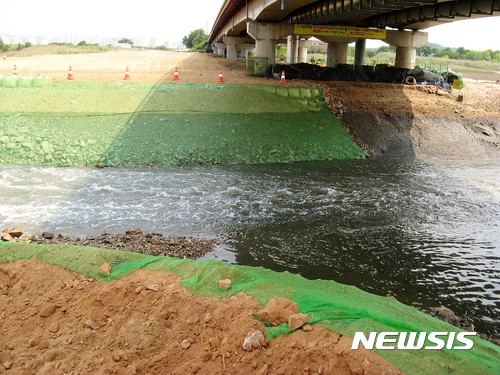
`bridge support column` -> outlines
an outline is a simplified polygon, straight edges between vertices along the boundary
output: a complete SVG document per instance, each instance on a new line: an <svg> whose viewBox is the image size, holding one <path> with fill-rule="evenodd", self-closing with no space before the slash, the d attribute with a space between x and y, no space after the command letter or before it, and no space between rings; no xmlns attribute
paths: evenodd
<svg viewBox="0 0 500 375"><path fill-rule="evenodd" d="M348 51L348 44L356 41L357 40L352 38L334 37L322 37L318 39L328 44L327 45L327 66L334 67L338 64L343 64L347 63Z"/></svg>
<svg viewBox="0 0 500 375"><path fill-rule="evenodd" d="M328 67L334 67L338 64L343 64L347 63L348 51L348 43L338 42L328 42L327 47L327 61L326 63Z"/></svg>
<svg viewBox="0 0 500 375"><path fill-rule="evenodd" d="M217 48L217 54L221 56L225 56L225 54L226 48L227 48L225 43L215 43L215 47Z"/></svg>
<svg viewBox="0 0 500 375"><path fill-rule="evenodd" d="M227 46L227 59L234 60L236 60L238 56L238 52L240 49L240 45L244 44L242 43L247 43L252 41L252 39L247 37L230 36L224 35L223 37L223 41Z"/></svg>
<svg viewBox="0 0 500 375"><path fill-rule="evenodd" d="M359 39L355 44L355 60L354 62L355 66L360 66L364 65L365 61L366 51L366 39Z"/></svg>
<svg viewBox="0 0 500 375"><path fill-rule="evenodd" d="M280 41L284 39L289 35L293 34L293 25L289 24L269 23L250 21L247 24L247 32L256 42L255 53L257 58L268 58L269 64L275 64L276 60L276 44Z"/></svg>
<svg viewBox="0 0 500 375"><path fill-rule="evenodd" d="M396 53L395 66L401 68L414 69L416 62L416 49L426 44L428 39L428 32L410 31L387 30L387 36L385 41L396 48Z"/></svg>
<svg viewBox="0 0 500 375"><path fill-rule="evenodd" d="M276 44L277 44L276 40L268 39L262 39L260 40L256 40L256 44L255 51L256 57L264 58L268 58L268 63L271 64L275 64L276 60Z"/></svg>
<svg viewBox="0 0 500 375"><path fill-rule="evenodd" d="M227 54L226 58L230 60L236 60L237 58L237 51L236 44L227 44Z"/></svg>
<svg viewBox="0 0 500 375"><path fill-rule="evenodd" d="M246 59L248 56L249 52L255 49L255 45L250 43L242 43L244 44L239 44L238 47L240 50L241 51L240 54L241 57Z"/></svg>
<svg viewBox="0 0 500 375"><path fill-rule="evenodd" d="M298 44L298 62L301 63L306 63L307 61L307 57L308 47L310 47L311 43L309 40L300 40Z"/></svg>
<svg viewBox="0 0 500 375"><path fill-rule="evenodd" d="M287 37L287 63L289 64L293 64L298 62L299 39L299 35L291 35Z"/></svg>

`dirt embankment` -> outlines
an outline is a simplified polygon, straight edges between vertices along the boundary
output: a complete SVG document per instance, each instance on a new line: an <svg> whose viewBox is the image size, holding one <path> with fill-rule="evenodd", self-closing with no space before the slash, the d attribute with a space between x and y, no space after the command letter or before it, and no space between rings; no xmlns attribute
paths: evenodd
<svg viewBox="0 0 500 375"><path fill-rule="evenodd" d="M458 92L448 93L431 86L413 86L386 84L376 84L337 82L325 84L325 99L332 113L346 125L371 156L413 157L473 158L478 159L500 157L500 84L472 81L466 81L467 86L461 93L464 98L463 102L458 102Z"/></svg>
<svg viewBox="0 0 500 375"><path fill-rule="evenodd" d="M122 279L106 283L101 283L61 268L33 260L0 265L0 373L25 374L221 374L403 374L396 367L373 352L364 350L351 351L351 339L320 327L307 325L289 335L279 337L269 342L261 341L261 349L242 348L249 331L257 330L264 331L266 327L251 315L255 313L262 314L262 307L256 299L241 293L225 299L196 297L179 285L179 277L163 272L138 271ZM287 309L268 311L274 317L287 315Z"/></svg>
<svg viewBox="0 0 500 375"><path fill-rule="evenodd" d="M434 86L416 86L352 82L320 82L301 80L287 80L288 86L306 86L323 88L326 102L331 112L351 130L353 135L372 157L386 156L393 157L433 157L465 159L500 158L500 84L495 82L466 80L464 89L448 93ZM223 68L227 83L266 85L279 85L279 80L245 76L245 63L242 59L234 62L206 55L195 55L184 61L185 79L189 82L211 83L216 79L205 72L216 71L217 67ZM204 65L203 73L198 69L199 63ZM463 95L463 102L457 100L459 94Z"/></svg>

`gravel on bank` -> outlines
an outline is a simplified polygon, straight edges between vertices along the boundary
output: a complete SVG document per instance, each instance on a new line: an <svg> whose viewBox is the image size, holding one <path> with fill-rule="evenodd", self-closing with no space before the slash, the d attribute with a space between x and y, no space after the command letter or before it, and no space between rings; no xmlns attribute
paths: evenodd
<svg viewBox="0 0 500 375"><path fill-rule="evenodd" d="M143 233L140 228L132 228L123 233L113 234L105 232L97 236L80 235L72 239L68 233L61 233L57 234L49 232L44 232L40 235L26 234L21 229L13 230L4 230L1 240L8 241L14 241L29 242L39 244L58 244L86 246L122 250L156 256L165 256L196 259L200 258L213 251L218 244L217 240L200 239L189 237L164 236L159 233Z"/></svg>

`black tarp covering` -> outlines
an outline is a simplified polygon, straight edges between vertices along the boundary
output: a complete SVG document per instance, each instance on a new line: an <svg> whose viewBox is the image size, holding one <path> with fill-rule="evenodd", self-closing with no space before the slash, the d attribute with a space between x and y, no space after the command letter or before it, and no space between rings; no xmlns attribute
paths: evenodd
<svg viewBox="0 0 500 375"><path fill-rule="evenodd" d="M427 84L434 85L448 89L456 76L450 74L446 79L442 76L438 74L420 69L412 69L398 68L383 64L372 66L360 66L355 68L351 65L347 64L338 64L336 68L328 67L322 67L318 65L305 63L299 63L297 64L278 64L270 65L266 72L267 78L280 78L282 71L285 72L286 79L299 79L325 81L377 82L380 83L395 83L399 84L404 83Z"/></svg>

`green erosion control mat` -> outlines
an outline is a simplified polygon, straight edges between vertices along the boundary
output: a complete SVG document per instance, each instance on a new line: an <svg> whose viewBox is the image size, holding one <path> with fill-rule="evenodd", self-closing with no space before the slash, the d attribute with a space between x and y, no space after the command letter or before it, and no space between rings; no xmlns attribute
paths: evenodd
<svg viewBox="0 0 500 375"><path fill-rule="evenodd" d="M366 155L354 142L343 125L331 115L324 103L322 91L314 88L158 83L117 83L68 81L52 83L47 87L0 87L0 164L18 164L68 166L94 165L101 163L107 166L119 166L153 164L157 165L199 163L277 163L362 158Z"/></svg>
<svg viewBox="0 0 500 375"><path fill-rule="evenodd" d="M241 292L255 296L264 306L270 298L279 297L289 298L299 305L301 312L308 314L312 323L316 323L350 337L357 331L369 332L373 331L460 332L461 330L437 319L422 313L412 307L401 304L392 297L383 297L370 294L352 286L344 285L331 281L305 279L299 275L275 272L261 268L230 265L214 261L198 261L165 257L156 257L115 250L59 245L8 244L0 242L0 263L24 259L38 258L49 264L57 265L101 281L108 281L123 277L138 269L154 270L171 272L183 278L182 285L190 289L194 294L215 297L226 297ZM474 347L470 350L381 350L377 352L409 375L443 375L448 374L471 375L491 375L500 373L500 348L491 343L479 338L474 338ZM218 280L227 278L233 281L230 291L223 291L218 288ZM113 267L112 275L104 274L98 269L103 262L109 262Z"/></svg>

